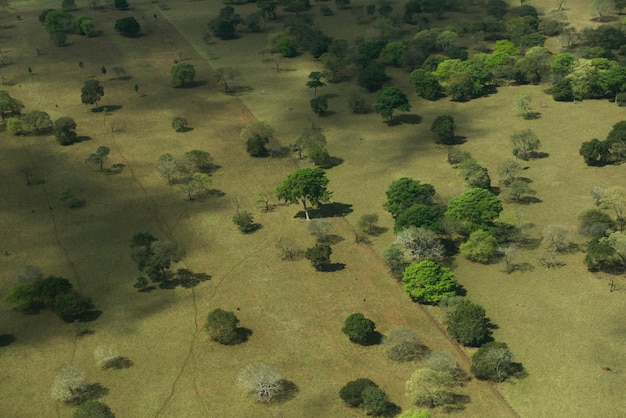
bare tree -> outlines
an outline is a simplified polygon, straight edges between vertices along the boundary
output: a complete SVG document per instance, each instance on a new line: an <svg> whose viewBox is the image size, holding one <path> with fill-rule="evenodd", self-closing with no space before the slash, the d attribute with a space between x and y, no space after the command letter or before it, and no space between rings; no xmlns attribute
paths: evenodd
<svg viewBox="0 0 626 418"><path fill-rule="evenodd" d="M265 190L267 191L260 191L256 193L255 198L255 202L258 204L262 204L263 206L263 212L269 212L272 210L272 206L274 206L270 204L271 199L275 196L275 192L273 190L269 191Z"/></svg>
<svg viewBox="0 0 626 418"><path fill-rule="evenodd" d="M261 402L270 402L285 391L285 381L277 370L267 364L261 363L250 364L243 369L238 378L238 384L247 391L250 396L254 399Z"/></svg>
<svg viewBox="0 0 626 418"><path fill-rule="evenodd" d="M362 215L358 222L358 227L363 231L369 234L373 234L374 232L375 224L378 222L379 218L378 214L372 213Z"/></svg>
<svg viewBox="0 0 626 418"><path fill-rule="evenodd" d="M605 196L604 190L602 187L598 186L593 186L590 190L591 195L594 200L596 206L600 206Z"/></svg>
<svg viewBox="0 0 626 418"><path fill-rule="evenodd" d="M571 232L569 228L565 226L553 224L554 225L548 225L543 231L542 236L543 240L550 249L556 253L564 251L570 248L571 244Z"/></svg>
<svg viewBox="0 0 626 418"><path fill-rule="evenodd" d="M216 75L218 84L223 87L225 93L232 93L236 92L238 79L240 78L240 73L237 69L230 67L226 67L222 68L218 68L216 71Z"/></svg>
<svg viewBox="0 0 626 418"><path fill-rule="evenodd" d="M444 257L445 250L436 233L432 231L412 226L402 230L395 235L395 242L401 247L404 252L406 257L413 262L418 262L427 259L438 260Z"/></svg>
<svg viewBox="0 0 626 418"><path fill-rule="evenodd" d="M56 373L51 390L51 395L54 400L56 400L68 403L79 401L87 389L87 376L84 372L73 366L69 365L64 365Z"/></svg>
<svg viewBox="0 0 626 418"><path fill-rule="evenodd" d="M509 245L504 249L503 254L503 260L505 264L507 274L512 273L515 269L515 262L519 256L519 249L514 245Z"/></svg>
<svg viewBox="0 0 626 418"><path fill-rule="evenodd" d="M503 184L508 185L512 183L516 179L517 179L522 170L521 165L517 161L512 159L508 159L501 164L498 170L498 173L500 177L500 180Z"/></svg>
<svg viewBox="0 0 626 418"><path fill-rule="evenodd" d="M282 260L295 260L302 257L304 252L297 244L294 240L286 238L281 238L277 244L277 248L279 249Z"/></svg>
<svg viewBox="0 0 626 418"><path fill-rule="evenodd" d="M162 175L162 176L166 178L168 182L168 185L172 185L175 174L178 173L179 165L176 159L171 154L167 153L160 156L157 164L157 168Z"/></svg>
<svg viewBox="0 0 626 418"><path fill-rule="evenodd" d="M122 360L122 356L118 353L116 349L110 346L100 346L95 349L94 354L94 358L97 366L102 369L114 368Z"/></svg>
<svg viewBox="0 0 626 418"><path fill-rule="evenodd" d="M389 335L385 337L384 342L389 359L393 361L402 362L415 361L429 352L428 347L425 346L415 331L405 327L397 327L390 331Z"/></svg>
<svg viewBox="0 0 626 418"><path fill-rule="evenodd" d="M310 234L316 237L317 242L325 242L332 227L331 223L322 219L314 219L306 226Z"/></svg>

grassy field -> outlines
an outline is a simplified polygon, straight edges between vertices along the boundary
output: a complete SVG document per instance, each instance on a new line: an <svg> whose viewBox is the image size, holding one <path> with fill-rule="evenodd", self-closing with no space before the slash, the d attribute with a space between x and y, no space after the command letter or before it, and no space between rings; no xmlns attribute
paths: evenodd
<svg viewBox="0 0 626 418"><path fill-rule="evenodd" d="M344 407L336 392L346 381L363 376L373 379L403 408L409 407L404 397L404 383L416 366L389 363L381 347L351 346L339 331L346 315L358 311L375 320L381 334L401 324L417 330L430 348L450 352L467 368L467 360L430 319L438 310L423 310L409 301L381 263L380 253L392 243L392 219L382 209L385 188L396 178L406 175L434 185L444 200L463 190L462 178L445 162L445 151L431 141L429 127L436 115L451 113L467 142L460 146L493 172L510 154L509 136L517 129L533 128L550 157L530 162L527 171L542 203L505 208L512 214L521 209L531 235L538 236L546 224L561 223L576 229L577 214L593 205L588 192L593 185L620 185L624 167L587 168L577 152L582 141L604 136L625 112L605 101L562 104L551 101L540 86L507 87L492 96L460 104L447 101L427 102L412 94L409 122L389 128L377 115L352 116L344 102L350 83L330 84L319 93L337 95L329 101L331 116L315 119L327 137L329 152L344 162L328 171L335 202L352 205L353 212L342 218L332 218L333 233L344 239L334 247L333 260L347 265L343 271L315 274L306 260L281 262L275 244L282 238L293 238L304 248L313 242L306 231L306 221L293 216L300 208L282 206L263 214L254 202L254 193L276 187L288 172L310 163L284 159L251 159L246 153L238 131L254 120L265 120L275 127L277 141L289 145L309 123L311 93L304 85L308 73L321 67L305 55L283 62L279 73L259 55L268 33L243 35L241 40L203 44L201 37L207 21L221 5L214 1L182 2L163 12L149 2L135 2L133 13L83 9L105 33L91 40L72 36L73 46L54 48L37 20L42 1L13 1L11 14L2 15L0 36L13 61L3 70L13 85L2 87L26 104L25 111L46 110L52 117L71 116L78 122L78 133L91 139L69 147L60 147L52 137L16 137L0 132L0 223L3 233L0 294L8 293L11 273L22 264L36 264L46 273L67 277L104 312L90 327L95 333L76 339L70 326L48 313L24 317L0 303L0 334L14 334L17 341L0 349L5 375L0 395L12 401L0 404L0 416L71 416L72 408L53 403L48 392L56 369L66 362L77 365L110 391L103 399L121 417L159 416L166 417L349 417L362 415ZM528 372L529 378L497 386L520 417L592 416L624 416L624 375L601 371L604 366L623 370L625 330L618 325L625 307L621 291L609 293L607 281L585 271L581 252L563 257L565 268L546 270L535 262L543 248L522 253L535 270L504 275L502 265L478 266L457 257L454 270L471 298L485 306L491 319L500 326L494 337L507 343ZM141 230L182 244L189 254L180 266L212 276L196 287L138 293L132 286L137 273L127 250L130 237ZM157 157L166 152L180 154L191 149L209 150L220 167L213 175L213 187L224 195L190 203L176 186L168 187L155 168ZM267 407L248 400L234 384L241 367L256 360L272 364L300 389L292 400ZM226 348L211 342L201 327L207 312L217 307L236 311L242 325L254 331L248 343ZM500 417L514 415L487 384L472 381L461 390L472 398L460 416ZM196 68L201 85L192 89L171 89L167 84L169 69L179 50ZM239 98L221 94L211 81L214 68L237 67L249 91ZM135 366L121 371L98 371L91 356L96 346L114 344ZM368 245L354 244L354 229L361 214L377 212L388 231ZM116 110L92 114L79 100L82 82L93 75L106 86L102 104ZM362 27L354 25L348 10L319 21L325 33L352 41ZM111 147L110 164L125 164L123 172L113 175L102 174L83 162L100 144ZM264 228L248 236L241 235L230 221L237 198ZM121 38L112 31L114 20L128 14L137 16L148 34L138 39ZM514 98L527 93L542 117L528 122L516 115ZM65 209L56 198L63 187L72 187L87 206L74 210ZM43 185L26 186L18 169L32 166L46 179ZM100 75L100 67L123 64L131 78L123 81ZM174 116L186 117L193 131L174 134L169 123ZM584 23L585 2L570 0L570 19ZM410 92L405 71L392 70L393 83ZM254 9L254 4L240 7L243 16Z"/></svg>

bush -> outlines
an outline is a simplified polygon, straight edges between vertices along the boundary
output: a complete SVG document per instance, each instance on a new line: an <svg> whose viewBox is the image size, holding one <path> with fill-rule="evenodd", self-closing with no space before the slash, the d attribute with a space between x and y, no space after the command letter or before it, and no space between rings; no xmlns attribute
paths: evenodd
<svg viewBox="0 0 626 418"><path fill-rule="evenodd" d="M366 92L364 89L354 89L350 94L347 101L349 107L353 113L360 114L365 114L371 112L371 105L367 101L365 96Z"/></svg>
<svg viewBox="0 0 626 418"><path fill-rule="evenodd" d="M429 352L429 349L422 342L415 331L404 327L399 327L394 329L385 337L384 342L387 354L389 359L396 362L404 362L415 361L419 359Z"/></svg>
<svg viewBox="0 0 626 418"><path fill-rule="evenodd" d="M499 342L490 342L483 345L472 357L471 371L478 380L489 380L497 382L501 382L505 380L509 377L521 371L521 365L512 362L513 356L505 343Z"/></svg>
<svg viewBox="0 0 626 418"><path fill-rule="evenodd" d="M350 341L362 345L367 345L372 343L375 336L375 323L360 313L354 313L347 317L342 328L342 332L349 337Z"/></svg>
<svg viewBox="0 0 626 418"><path fill-rule="evenodd" d="M388 249L383 253L383 256L385 263L391 271L392 274L396 279L401 280L405 269L410 263L404 259L404 252L396 243Z"/></svg>
<svg viewBox="0 0 626 418"><path fill-rule="evenodd" d="M318 271L325 271L330 265L330 257L332 253L332 249L330 245L325 243L317 243L314 247L308 248L305 252L305 258L311 261L312 266Z"/></svg>
<svg viewBox="0 0 626 418"><path fill-rule="evenodd" d="M414 301L427 304L435 304L445 297L455 296L459 285L454 276L453 272L449 269L438 264L430 260L424 260L417 263L410 264L404 271L402 279L404 290Z"/></svg>
<svg viewBox="0 0 626 418"><path fill-rule="evenodd" d="M615 223L609 215L597 209L589 209L581 214L579 217L580 225L580 232L585 235L594 237L606 235L607 231L611 230L615 228Z"/></svg>
<svg viewBox="0 0 626 418"><path fill-rule="evenodd" d="M74 413L74 418L115 418L115 416L107 405L98 401L92 400L84 403L79 406Z"/></svg>
<svg viewBox="0 0 626 418"><path fill-rule="evenodd" d="M172 122L172 126L175 130L177 132L183 132L187 129L188 125L188 123L186 119L178 116L173 118Z"/></svg>
<svg viewBox="0 0 626 418"><path fill-rule="evenodd" d="M478 230L471 233L468 240L459 247L460 251L467 259L483 263L487 263L492 260L496 252L498 244L496 238L489 233L483 230Z"/></svg>
<svg viewBox="0 0 626 418"><path fill-rule="evenodd" d="M478 347L490 336L489 322L485 315L485 308L468 300L464 299L457 303L447 322L447 331L460 343L467 346Z"/></svg>
<svg viewBox="0 0 626 418"><path fill-rule="evenodd" d="M130 37L135 36L140 32L141 28L139 23L134 17L131 16L123 18L117 20L114 27L115 31L119 33L124 36Z"/></svg>
<svg viewBox="0 0 626 418"><path fill-rule="evenodd" d="M372 387L376 388L379 386L371 380L366 378L360 378L349 382L343 386L339 393L340 396L343 401L350 406L355 407L360 407L363 403L363 391L368 388Z"/></svg>
<svg viewBox="0 0 626 418"><path fill-rule="evenodd" d="M587 246L587 253L585 256L584 261L588 270L592 272L603 271L609 273L621 273L623 270L623 264L620 258L616 253L615 249L611 246L608 240L603 237L596 237L589 242Z"/></svg>
<svg viewBox="0 0 626 418"><path fill-rule="evenodd" d="M389 411L391 405L390 404L388 397L384 391L378 387L368 387L363 390L362 395L363 401L360 408L364 409L367 415L375 416L379 416L384 415Z"/></svg>
<svg viewBox="0 0 626 418"><path fill-rule="evenodd" d="M247 139L246 144L246 151L253 157L264 157L268 156L268 151L265 146L269 141L268 137L264 137L257 135L252 135Z"/></svg>
<svg viewBox="0 0 626 418"><path fill-rule="evenodd" d="M454 143L455 129L456 127L454 119L451 115L441 115L436 118L431 126L431 130L434 134L434 138L437 143L452 144Z"/></svg>
<svg viewBox="0 0 626 418"><path fill-rule="evenodd" d="M326 97L322 96L319 96L312 99L311 98L310 105L312 110L315 114L319 116L323 116L327 110L328 108L328 101Z"/></svg>
<svg viewBox="0 0 626 418"><path fill-rule="evenodd" d="M308 156L314 164L314 165L322 167L328 166L330 162L330 156L328 152L325 148L319 147L314 147L309 149Z"/></svg>
<svg viewBox="0 0 626 418"><path fill-rule="evenodd" d="M205 326L211 338L215 341L221 344L228 345L236 344L242 342L241 336L237 327L239 320L233 312L225 311L219 308L212 311L208 314Z"/></svg>
<svg viewBox="0 0 626 418"><path fill-rule="evenodd" d="M54 310L61 318L67 322L72 322L79 316L92 308L93 306L90 299L81 296L74 292L69 292L57 296L54 305Z"/></svg>
<svg viewBox="0 0 626 418"><path fill-rule="evenodd" d="M237 225L238 229L243 233L248 233L252 232L256 229L256 225L254 222L253 217L251 213L246 211L241 211L243 212L238 212L233 216L232 220L235 225Z"/></svg>

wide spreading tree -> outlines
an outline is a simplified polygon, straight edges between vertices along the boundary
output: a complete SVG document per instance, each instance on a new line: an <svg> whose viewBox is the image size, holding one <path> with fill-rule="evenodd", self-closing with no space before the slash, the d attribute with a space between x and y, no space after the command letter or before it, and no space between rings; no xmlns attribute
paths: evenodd
<svg viewBox="0 0 626 418"><path fill-rule="evenodd" d="M450 200L448 204L448 209L445 214L447 216L465 222L467 227L471 230L479 229L484 226L489 226L495 218L497 218L503 209L501 201L492 193L488 190L481 188L473 188Z"/></svg>
<svg viewBox="0 0 626 418"><path fill-rule="evenodd" d="M322 169L318 168L301 168L288 175L286 180L276 190L277 198L284 201L289 204L293 204L302 203L306 219L309 220L309 208L306 203L309 202L312 206L316 206L330 199L332 193L326 189L329 181Z"/></svg>
<svg viewBox="0 0 626 418"><path fill-rule="evenodd" d="M385 121L390 121L393 117L394 110L397 109L404 111L409 111L411 108L406 95L402 90L397 87L391 86L384 88L378 92L376 99L373 105L374 110L382 116Z"/></svg>
<svg viewBox="0 0 626 418"><path fill-rule="evenodd" d="M456 295L459 285L450 269L446 268L431 260L424 260L417 263L410 264L404 271L402 279L406 293L414 300L420 303L429 304L435 304L445 297L451 297Z"/></svg>

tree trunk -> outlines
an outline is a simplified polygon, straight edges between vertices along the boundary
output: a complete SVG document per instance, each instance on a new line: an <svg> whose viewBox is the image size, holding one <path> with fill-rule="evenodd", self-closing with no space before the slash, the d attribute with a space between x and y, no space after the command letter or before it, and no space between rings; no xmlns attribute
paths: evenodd
<svg viewBox="0 0 626 418"><path fill-rule="evenodd" d="M309 220L310 220L305 198L302 201L305 214L306 219Z"/></svg>

